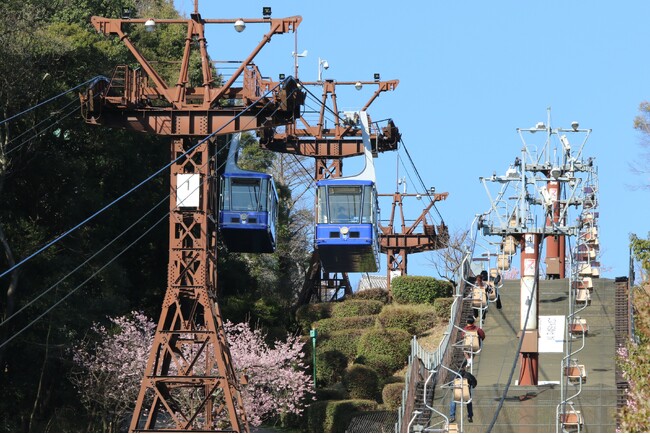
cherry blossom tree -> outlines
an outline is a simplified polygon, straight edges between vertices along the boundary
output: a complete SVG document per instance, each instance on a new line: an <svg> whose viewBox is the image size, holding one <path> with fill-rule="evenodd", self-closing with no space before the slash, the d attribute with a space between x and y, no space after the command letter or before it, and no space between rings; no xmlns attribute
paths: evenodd
<svg viewBox="0 0 650 434"><path fill-rule="evenodd" d="M156 325L142 313L132 311L131 315L109 319L112 326L108 328L96 323L91 330L91 334L73 349L73 361L77 367L70 378L79 391L82 402L89 412L91 422L88 429L99 428L93 425L93 421L101 421L101 430L106 432L121 428L119 424L127 419L133 410L151 346ZM307 401L313 394L312 382L304 362L303 344L297 336L288 335L286 341L276 341L272 347L265 342L265 336L259 329L253 330L248 324L227 322L223 325L227 333L232 359L239 379L243 373L247 380L241 391L249 425L256 426L283 414L301 414ZM192 405L180 401L180 405ZM199 359L197 366L202 364Z"/></svg>
<svg viewBox="0 0 650 434"><path fill-rule="evenodd" d="M234 324L228 321L224 325L230 344L230 351L238 374L244 373L248 381L242 391L244 406L250 424L256 426L273 417L288 413L301 414L306 401L314 394L311 377L307 374L304 362L303 344L298 336L288 335L286 341L275 341L273 348L266 344L264 334L258 329L254 330L246 323Z"/></svg>
<svg viewBox="0 0 650 434"><path fill-rule="evenodd" d="M79 392L82 404L86 407L90 416L89 431L97 427L93 426L98 419L101 423L101 431L110 432L120 428L117 424L131 413L139 392L140 385L153 339L156 324L141 312L132 312L132 314L110 319L111 328L96 323L91 329L91 333L73 349L73 361L76 367L71 374L70 379Z"/></svg>

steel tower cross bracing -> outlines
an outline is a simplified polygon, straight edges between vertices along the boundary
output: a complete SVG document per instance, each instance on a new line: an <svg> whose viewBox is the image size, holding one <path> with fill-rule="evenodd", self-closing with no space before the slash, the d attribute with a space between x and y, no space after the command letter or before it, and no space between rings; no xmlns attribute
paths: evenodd
<svg viewBox="0 0 650 434"><path fill-rule="evenodd" d="M214 140L192 141L209 135L272 127L290 122L299 114L304 96L292 79L279 84L265 80L251 61L273 35L295 30L301 21L300 16L281 19L246 19L245 23L265 23L271 28L223 86L218 86L213 78L204 35L204 24L209 23L242 25L243 20L203 20L196 4L194 12L188 20L120 19L93 17L92 21L99 32L120 37L142 68L118 66L111 80L100 82L81 98L82 108L86 121L91 124L128 129L172 137L171 166L168 284L156 333L130 427L130 431L182 430L242 432L249 429L220 314L217 295L216 248L216 152ZM186 24L187 36L177 82L173 88L167 85L165 79L137 49L125 29L142 24L150 27L165 24ZM198 45L202 67L202 86L194 88L189 85L190 55L195 40ZM242 87L233 85L242 76Z"/></svg>

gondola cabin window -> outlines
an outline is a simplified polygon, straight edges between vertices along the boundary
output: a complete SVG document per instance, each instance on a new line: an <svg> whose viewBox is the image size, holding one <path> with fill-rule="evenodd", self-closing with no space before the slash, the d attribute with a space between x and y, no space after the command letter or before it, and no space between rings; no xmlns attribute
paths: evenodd
<svg viewBox="0 0 650 434"><path fill-rule="evenodd" d="M262 182L263 180L252 178L231 178L226 181L230 183L230 196L227 194L223 195L223 209L235 211L267 211L267 200L261 201L262 198L266 199L268 195L268 182Z"/></svg>
<svg viewBox="0 0 650 434"><path fill-rule="evenodd" d="M318 196L317 200L318 208L318 223L346 224L363 223L370 223L374 222L374 209L372 205L374 198L372 186L351 185L339 186L333 186L320 186L318 189Z"/></svg>

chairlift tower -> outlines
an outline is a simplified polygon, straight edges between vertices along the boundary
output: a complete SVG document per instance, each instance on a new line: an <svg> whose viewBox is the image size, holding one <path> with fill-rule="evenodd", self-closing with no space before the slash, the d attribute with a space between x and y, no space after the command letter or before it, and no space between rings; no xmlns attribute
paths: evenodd
<svg viewBox="0 0 650 434"><path fill-rule="evenodd" d="M536 385L538 377L538 321L539 255L541 244L545 239L547 244L546 265L546 278L565 278L566 237L578 236L581 225L579 220L571 222L569 214L571 206L581 210L590 199L585 195L587 180L592 178L596 169L593 158L584 158L583 151L591 129L580 129L578 122L573 122L570 129L550 127L550 108L547 123L539 122L532 128L517 128L523 144L521 153L507 169L504 176L480 177L490 200L490 209L478 218L478 228L485 235L502 237L499 259L509 265L518 245L520 249L521 283L520 331L524 334L520 357L519 385ZM493 194L487 184L498 184L498 191ZM531 142L537 138L542 138L542 144L537 146ZM576 138L577 146L570 143Z"/></svg>
<svg viewBox="0 0 650 434"><path fill-rule="evenodd" d="M263 78L252 60L273 35L296 31L302 19L298 16L278 19L270 18L270 12L260 19L203 19L198 12L198 0L189 19L137 19L124 16L120 19L92 17L92 24L102 34L119 36L141 67L118 66L111 79L98 82L81 98L82 111L88 124L116 127L171 137L171 166L168 285L148 362L129 431L249 431L249 426L244 411L239 382L234 370L218 304L216 260L216 146L213 140L192 141L206 136L267 128L292 122L299 114L305 96L293 79L277 84ZM212 76L212 63L208 57L204 26L209 23L234 25L236 31L242 31L249 24L264 24L270 27L259 43L222 86ZM176 76L165 76L136 48L129 35L130 28L143 25L149 31L166 24L181 24L187 27L184 55ZM189 82L191 50L197 47L202 61L202 84L193 88ZM171 79L177 81L171 86L166 83Z"/></svg>

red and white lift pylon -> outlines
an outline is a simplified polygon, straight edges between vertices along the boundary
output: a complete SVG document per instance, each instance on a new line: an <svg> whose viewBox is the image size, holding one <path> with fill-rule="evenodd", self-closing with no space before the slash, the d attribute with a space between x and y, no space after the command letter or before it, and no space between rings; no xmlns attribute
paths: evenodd
<svg viewBox="0 0 650 434"><path fill-rule="evenodd" d="M520 247L521 280L520 291L520 332L523 336L520 358L519 385L536 385L538 381L539 358L538 337L539 298L540 254L542 243L546 240L546 279L565 278L566 238L578 235L579 227L575 224L568 224L570 207L581 208L588 202L584 190L585 179L590 177L594 169L592 158L584 159L582 152L591 130L579 128L578 122L573 122L570 129L550 128L550 109L547 123L539 122L534 128L517 129L524 144L521 154L502 176L481 177L491 203L490 210L481 216L477 225L484 235L503 237L500 250L501 256L512 258L517 251L511 247L513 238ZM537 133L535 137L543 139L543 143L535 146L526 142L523 133ZM567 136L583 135L583 141L577 146L572 146ZM488 187L488 182L500 185L498 193L493 194Z"/></svg>

